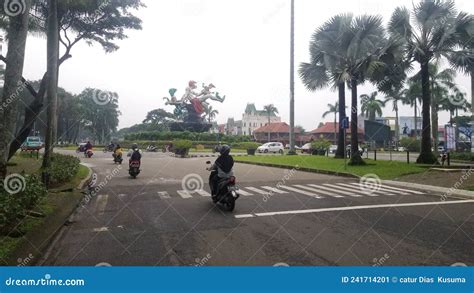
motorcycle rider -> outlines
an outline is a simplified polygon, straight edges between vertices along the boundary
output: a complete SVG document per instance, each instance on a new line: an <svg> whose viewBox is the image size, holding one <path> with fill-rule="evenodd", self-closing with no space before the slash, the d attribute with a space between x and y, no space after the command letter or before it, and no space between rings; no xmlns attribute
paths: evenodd
<svg viewBox="0 0 474 293"><path fill-rule="evenodd" d="M84 155L88 155L87 154L90 149L92 152L93 146L90 141L87 141L86 145L84 147Z"/></svg>
<svg viewBox="0 0 474 293"><path fill-rule="evenodd" d="M220 155L213 164L210 168L210 170L218 170L212 178L212 192L214 196L217 195L218 189L218 184L224 179L228 179L233 176L233 170L234 162L233 158L230 154L231 148L227 145L222 145L217 148Z"/></svg>
<svg viewBox="0 0 474 293"><path fill-rule="evenodd" d="M113 152L113 154L114 162L121 161L123 154L123 150L119 144L117 144L114 149Z"/></svg>
<svg viewBox="0 0 474 293"><path fill-rule="evenodd" d="M142 156L142 152L141 151L136 143L135 142L132 146L131 151L130 149L127 155L130 159L132 161L140 161Z"/></svg>

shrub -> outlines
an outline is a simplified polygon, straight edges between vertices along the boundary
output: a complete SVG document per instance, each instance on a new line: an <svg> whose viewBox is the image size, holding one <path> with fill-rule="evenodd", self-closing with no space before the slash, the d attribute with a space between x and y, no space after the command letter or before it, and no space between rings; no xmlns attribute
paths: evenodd
<svg viewBox="0 0 474 293"><path fill-rule="evenodd" d="M176 140L171 144L173 144L173 148L178 149L189 149L193 147L192 141L188 140Z"/></svg>
<svg viewBox="0 0 474 293"><path fill-rule="evenodd" d="M249 150L256 150L260 145L260 144L253 142L244 142L236 144L235 148L239 148Z"/></svg>
<svg viewBox="0 0 474 293"><path fill-rule="evenodd" d="M23 190L15 194L11 194L5 190L4 184L0 185L0 233L2 234L9 233L12 228L16 226L19 221L26 216L28 210L33 209L43 198L47 196L47 190L41 182L36 176L21 174L20 176L25 180L16 186Z"/></svg>
<svg viewBox="0 0 474 293"><path fill-rule="evenodd" d="M197 151L201 151L205 149L205 146L201 144L199 144L195 146L195 148Z"/></svg>
<svg viewBox="0 0 474 293"><path fill-rule="evenodd" d="M406 149L411 152L419 152L420 150L421 144L420 140L418 140L414 138L405 137L401 139L400 140L400 146L404 147Z"/></svg>
<svg viewBox="0 0 474 293"><path fill-rule="evenodd" d="M78 158L68 155L54 154L51 159L51 166L44 171L49 174L49 183L52 185L56 185L70 181L77 173L79 169L80 161Z"/></svg>
<svg viewBox="0 0 474 293"><path fill-rule="evenodd" d="M312 142L311 144L311 148L314 150L323 150L325 151L331 146L331 142L327 140L321 139L322 140L317 140Z"/></svg>

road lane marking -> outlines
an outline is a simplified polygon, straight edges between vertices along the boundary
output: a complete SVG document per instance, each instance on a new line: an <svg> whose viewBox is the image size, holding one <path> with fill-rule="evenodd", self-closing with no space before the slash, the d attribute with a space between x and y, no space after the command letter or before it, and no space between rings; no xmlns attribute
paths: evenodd
<svg viewBox="0 0 474 293"><path fill-rule="evenodd" d="M97 198L96 210L98 211L99 216L103 215L106 207L107 206L108 198L108 194L103 194L105 195L99 195Z"/></svg>
<svg viewBox="0 0 474 293"><path fill-rule="evenodd" d="M320 185L312 184L308 184L306 185L311 186L315 188L325 190L331 193L333 193L336 191L332 188L327 187ZM351 193L343 191L337 190L338 196L343 197L345 197L338 194L341 194L350 196L354 196L353 193Z"/></svg>
<svg viewBox="0 0 474 293"><path fill-rule="evenodd" d="M389 195L395 195L390 193L389 193L379 190L381 189L375 188L373 189L375 190L370 189L370 187L368 188L359 188L360 192L361 192L366 195L370 196ZM354 185L343 183L338 183L338 185L343 186L344 186L351 189L352 190L354 189Z"/></svg>
<svg viewBox="0 0 474 293"><path fill-rule="evenodd" d="M322 185L326 187L330 190L333 191L353 197L362 197L363 195L355 193L354 192L353 190L349 190L349 192L344 188L340 188L342 187L331 184L324 184ZM316 185L312 185L310 186L319 187Z"/></svg>
<svg viewBox="0 0 474 293"><path fill-rule="evenodd" d="M165 199L170 199L171 197L168 192L164 191L162 192L157 192L160 198Z"/></svg>
<svg viewBox="0 0 474 293"><path fill-rule="evenodd" d="M357 206L343 207L325 208L317 209L297 210L289 211L269 212L263 213L245 214L235 215L234 218L245 218L264 217L280 215L301 214L317 213L328 212L340 211L363 210L369 209L388 208L395 208L408 207L423 206L440 205L459 204L474 203L474 200L459 200L455 201L443 201L429 202L413 203L391 204L371 205Z"/></svg>
<svg viewBox="0 0 474 293"><path fill-rule="evenodd" d="M181 197L185 199L190 198L192 198L192 196L188 191L184 190L178 190L177 192Z"/></svg>
<svg viewBox="0 0 474 293"><path fill-rule="evenodd" d="M205 197L211 197L211 194L206 191L202 189L198 190L196 190L196 194L197 193L202 196Z"/></svg>
<svg viewBox="0 0 474 293"><path fill-rule="evenodd" d="M279 194L288 194L288 192L284 191L281 190L270 186L261 186L261 188L266 189L272 192Z"/></svg>
<svg viewBox="0 0 474 293"><path fill-rule="evenodd" d="M319 199L324 197L322 197L314 193L303 190L298 189L291 187L282 185L281 188L298 193L302 194Z"/></svg>
<svg viewBox="0 0 474 293"><path fill-rule="evenodd" d="M254 187L246 187L246 189L254 192L258 194L264 195L268 195L269 193L269 191L262 190Z"/></svg>
<svg viewBox="0 0 474 293"><path fill-rule="evenodd" d="M254 194L247 192L241 188L240 188L238 192L240 195L247 196L251 196Z"/></svg>
<svg viewBox="0 0 474 293"><path fill-rule="evenodd" d="M396 190L412 193L418 194L422 195L426 193L422 192L421 192L414 190L403 189L390 186L384 185L382 187L387 189Z"/></svg>
<svg viewBox="0 0 474 293"><path fill-rule="evenodd" d="M339 195L335 194L332 192L327 191L311 187L302 185L293 185L293 186L304 189L318 193L321 193L332 197L339 198L343 198L344 196Z"/></svg>

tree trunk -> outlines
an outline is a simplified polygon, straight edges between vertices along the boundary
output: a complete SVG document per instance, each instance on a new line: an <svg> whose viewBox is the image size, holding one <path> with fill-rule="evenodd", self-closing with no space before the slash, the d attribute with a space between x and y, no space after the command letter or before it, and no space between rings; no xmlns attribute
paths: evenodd
<svg viewBox="0 0 474 293"><path fill-rule="evenodd" d="M48 83L47 88L48 106L47 113L48 117L45 144L45 151L43 161L43 168L48 168L51 163L51 156L53 152L55 134L57 107L57 95L59 51L58 15L57 6L59 0L50 0L48 10L47 35L47 52L48 60L47 58Z"/></svg>
<svg viewBox="0 0 474 293"><path fill-rule="evenodd" d="M472 71L470 72L471 84L471 113L473 116L474 118L474 71Z"/></svg>
<svg viewBox="0 0 474 293"><path fill-rule="evenodd" d="M415 97L414 104L414 118L415 122L414 120L415 132L415 140L419 139L418 138L417 116L417 101Z"/></svg>
<svg viewBox="0 0 474 293"><path fill-rule="evenodd" d="M14 127L16 120L17 107L20 93L25 89L25 84L21 83L24 64L26 42L28 29L29 13L31 1L27 0L22 3L25 5L25 12L14 17L10 17L10 23L8 29L8 51L6 59L5 78L3 93L0 108L0 178L4 178L7 173L7 164L9 153L10 143L15 136L11 131Z"/></svg>
<svg viewBox="0 0 474 293"><path fill-rule="evenodd" d="M334 115L334 145L337 145L337 111Z"/></svg>
<svg viewBox="0 0 474 293"><path fill-rule="evenodd" d="M269 113L268 120L268 128L269 126L268 135L268 142L272 141L271 140L270 124L270 115Z"/></svg>
<svg viewBox="0 0 474 293"><path fill-rule="evenodd" d="M351 81L351 126L350 124L351 130L351 154L350 165L363 165L365 164L359 152L358 143L358 103L357 84L357 80L353 79Z"/></svg>
<svg viewBox="0 0 474 293"><path fill-rule="evenodd" d="M438 114L439 108L437 104L433 103L432 108L432 128L433 144L435 152L437 152L437 148L439 143L438 128Z"/></svg>
<svg viewBox="0 0 474 293"><path fill-rule="evenodd" d="M399 118L398 105L396 104L395 107L396 120L395 123L395 133L396 145L398 151L398 149L400 139L399 122ZM394 102L396 103L397 103L398 102Z"/></svg>
<svg viewBox="0 0 474 293"><path fill-rule="evenodd" d="M339 108L339 124L346 117L345 108L346 108L345 103L345 83L343 82L339 82L338 86L338 90L339 98L338 96ZM344 158L345 156L345 140L344 131L342 131L339 127L338 141L338 145L335 157L338 158Z"/></svg>
<svg viewBox="0 0 474 293"><path fill-rule="evenodd" d="M428 66L429 64L428 60L421 61L422 97L422 130L421 151L416 163L425 164L433 164L437 162L437 159L434 155L431 149L432 148L431 135L430 111L431 99L431 93L429 77L429 70Z"/></svg>

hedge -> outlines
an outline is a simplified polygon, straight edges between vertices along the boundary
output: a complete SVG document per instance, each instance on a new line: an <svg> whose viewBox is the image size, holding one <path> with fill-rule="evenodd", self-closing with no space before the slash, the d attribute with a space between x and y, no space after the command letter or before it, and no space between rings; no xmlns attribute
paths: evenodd
<svg viewBox="0 0 474 293"><path fill-rule="evenodd" d="M179 132L150 131L144 131L131 134L128 134L124 136L125 141L166 141L179 140L204 141L211 141L215 142L220 141L225 141L230 143L250 141L252 137L248 136L239 136L227 135L212 133L195 133L187 131Z"/></svg>
<svg viewBox="0 0 474 293"><path fill-rule="evenodd" d="M49 183L54 186L63 183L70 181L77 173L79 169L80 164L80 160L73 156L57 154L53 154L51 161L51 166L44 171L49 175Z"/></svg>
<svg viewBox="0 0 474 293"><path fill-rule="evenodd" d="M17 180L18 185L14 186L14 190L22 190L17 193L12 194L8 192L3 184L0 185L0 234L9 234L14 227L27 215L28 210L34 209L37 204L44 198L47 196L47 190L38 178L32 175L18 174L14 176Z"/></svg>

